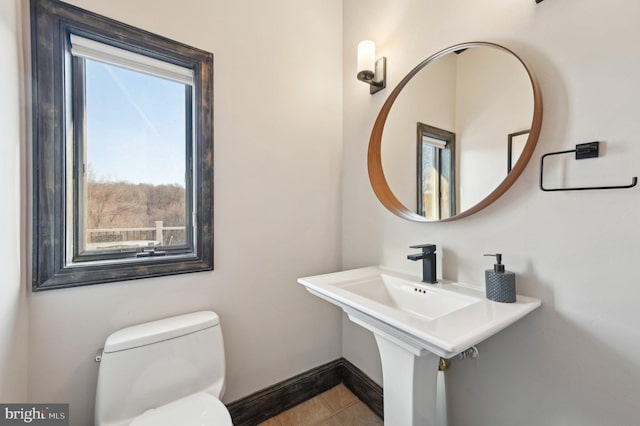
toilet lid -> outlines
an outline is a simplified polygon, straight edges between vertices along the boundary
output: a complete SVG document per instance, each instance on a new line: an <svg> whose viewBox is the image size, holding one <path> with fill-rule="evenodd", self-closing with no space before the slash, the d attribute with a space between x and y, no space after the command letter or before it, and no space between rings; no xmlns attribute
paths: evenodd
<svg viewBox="0 0 640 426"><path fill-rule="evenodd" d="M208 393L200 392L172 402L157 408L149 410L134 419L129 426L233 426L230 415L222 402Z"/></svg>

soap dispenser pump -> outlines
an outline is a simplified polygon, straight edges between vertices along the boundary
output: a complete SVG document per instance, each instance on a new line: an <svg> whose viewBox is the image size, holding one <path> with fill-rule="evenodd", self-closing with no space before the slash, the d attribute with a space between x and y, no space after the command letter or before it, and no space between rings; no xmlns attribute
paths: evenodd
<svg viewBox="0 0 640 426"><path fill-rule="evenodd" d="M516 301L516 280L515 273L510 271L505 270L505 267L502 263L502 254L499 253L495 254L485 254L485 256L492 256L496 257L497 262L492 269L485 270L486 290L486 295L487 299L498 302L507 303L512 303Z"/></svg>

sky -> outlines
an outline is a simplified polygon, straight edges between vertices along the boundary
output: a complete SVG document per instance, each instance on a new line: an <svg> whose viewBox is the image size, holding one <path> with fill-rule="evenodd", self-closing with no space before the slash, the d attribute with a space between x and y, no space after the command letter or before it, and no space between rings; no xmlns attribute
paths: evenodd
<svg viewBox="0 0 640 426"><path fill-rule="evenodd" d="M125 181L133 183L168 184L179 184L185 187L185 84L175 82L86 59L86 72L87 146L87 159L90 174L98 180L113 181Z"/></svg>

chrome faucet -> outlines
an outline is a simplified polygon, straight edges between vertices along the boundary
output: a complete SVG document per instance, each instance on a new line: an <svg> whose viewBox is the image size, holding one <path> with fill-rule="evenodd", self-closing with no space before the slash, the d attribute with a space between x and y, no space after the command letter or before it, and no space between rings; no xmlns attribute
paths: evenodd
<svg viewBox="0 0 640 426"><path fill-rule="evenodd" d="M433 284L437 283L436 274L436 245L432 244L423 244L421 245L413 245L409 248L418 248L422 249L422 253L416 254L411 254L406 257L411 261L423 260L423 282Z"/></svg>

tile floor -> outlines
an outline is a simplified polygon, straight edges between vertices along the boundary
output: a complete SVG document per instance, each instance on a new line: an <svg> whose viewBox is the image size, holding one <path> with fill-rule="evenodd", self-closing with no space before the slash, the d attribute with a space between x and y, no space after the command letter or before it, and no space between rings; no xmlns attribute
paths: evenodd
<svg viewBox="0 0 640 426"><path fill-rule="evenodd" d="M383 421L350 391L342 384L341 384L262 423L257 426L383 426Z"/></svg>

